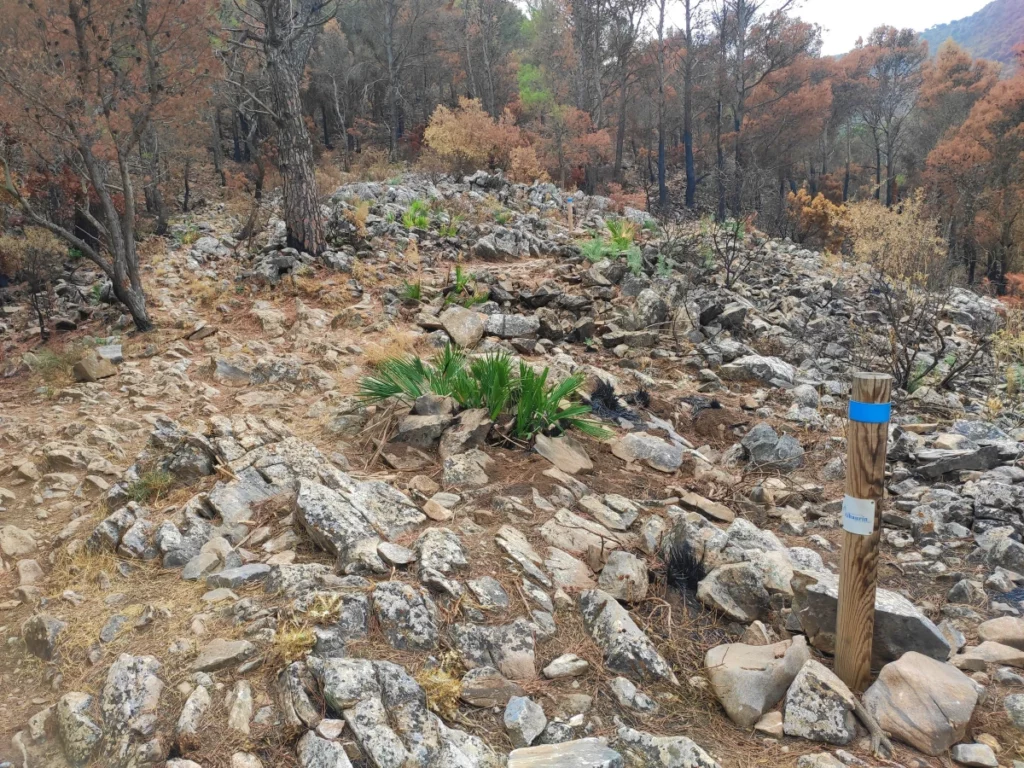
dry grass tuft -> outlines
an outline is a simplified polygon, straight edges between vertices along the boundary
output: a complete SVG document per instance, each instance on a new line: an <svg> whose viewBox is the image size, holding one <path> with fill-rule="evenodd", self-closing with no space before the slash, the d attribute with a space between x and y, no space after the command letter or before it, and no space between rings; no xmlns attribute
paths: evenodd
<svg viewBox="0 0 1024 768"><path fill-rule="evenodd" d="M359 237L364 238L367 236L366 221L369 214L370 206L368 201L353 200L351 203L353 207L344 212L345 219L355 226Z"/></svg>
<svg viewBox="0 0 1024 768"><path fill-rule="evenodd" d="M303 658L316 645L316 638L312 627L304 623L299 624L288 622L278 627L274 640L267 654L267 662L276 667L281 667Z"/></svg>
<svg viewBox="0 0 1024 768"><path fill-rule="evenodd" d="M451 721L458 719L461 690L461 680L458 671L460 666L456 654L449 651L442 659L440 667L422 670L415 676L416 680L425 691L428 708L446 720Z"/></svg>
<svg viewBox="0 0 1024 768"><path fill-rule="evenodd" d="M108 662L119 653L150 654L166 660L168 647L175 638L190 637L189 626L192 616L204 610L200 597L206 590L204 584L181 580L179 572L163 570L158 563L123 559L110 552L92 554L81 551L72 556L62 549L58 554L51 577L51 599L68 609L55 611L68 625L59 640L60 665L67 684L83 690L100 686ZM99 643L99 633L115 614L126 618L110 643ZM95 666L87 664L89 650L98 648L106 660ZM67 591L75 593L78 605L68 605L62 596ZM110 596L119 594L123 596L112 604L106 603ZM124 577L119 570L126 565L132 569Z"/></svg>
<svg viewBox="0 0 1024 768"><path fill-rule="evenodd" d="M414 353L418 339L417 335L409 331L404 331L392 325L383 334L379 342L368 345L364 352L365 358L369 364L376 365L389 358L406 356Z"/></svg>

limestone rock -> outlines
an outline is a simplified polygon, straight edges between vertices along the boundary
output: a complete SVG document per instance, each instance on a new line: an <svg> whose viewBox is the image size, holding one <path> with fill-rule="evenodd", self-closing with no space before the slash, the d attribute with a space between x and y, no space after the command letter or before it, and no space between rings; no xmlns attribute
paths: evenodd
<svg viewBox="0 0 1024 768"><path fill-rule="evenodd" d="M548 664L543 670L544 676L549 679L557 679L569 677L576 677L583 674L588 670L590 665L586 660L579 657L574 654L568 653L558 657Z"/></svg>
<svg viewBox="0 0 1024 768"><path fill-rule="evenodd" d="M297 755L301 768L351 768L351 763L342 745L336 742L322 738L312 731L309 731L300 739L296 747Z"/></svg>
<svg viewBox="0 0 1024 768"><path fill-rule="evenodd" d="M992 748L988 744L975 743L971 744L958 744L952 748L952 757L957 763L974 768L998 768L999 763Z"/></svg>
<svg viewBox="0 0 1024 768"><path fill-rule="evenodd" d="M29 653L45 661L50 661L55 657L60 634L68 627L66 623L52 616L41 614L37 614L26 620L22 627L22 636Z"/></svg>
<svg viewBox="0 0 1024 768"><path fill-rule="evenodd" d="M107 751L122 752L131 748L131 742L136 737L148 737L152 735L156 726L164 683L157 675L162 665L153 657L121 654L109 669L101 694L101 712L108 740Z"/></svg>
<svg viewBox="0 0 1024 768"><path fill-rule="evenodd" d="M762 618L767 614L770 598L763 584L760 572L751 563L734 563L720 566L711 571L698 585L697 596L700 601L709 607L719 610L731 619L746 623Z"/></svg>
<svg viewBox="0 0 1024 768"><path fill-rule="evenodd" d="M35 551L37 545L35 539L31 533L12 525L7 525L0 528L0 552L11 558L18 558Z"/></svg>
<svg viewBox="0 0 1024 768"><path fill-rule="evenodd" d="M375 588L373 594L373 607L374 613L390 644L399 650L434 650L438 644L437 621L437 610L433 601L425 591L397 581L379 583Z"/></svg>
<svg viewBox="0 0 1024 768"><path fill-rule="evenodd" d="M584 447L576 440L567 434L557 437L549 437L543 434L537 434L535 441L535 448L539 454L560 470L572 475L580 473L589 473L593 471L593 464Z"/></svg>
<svg viewBox="0 0 1024 768"><path fill-rule="evenodd" d="M949 657L950 649L949 642L932 622L911 602L897 593L879 588L876 593L874 630L872 648L872 665L878 667L902 657L907 651L916 651L943 662ZM798 571L793 577L792 586L794 591L793 610L812 646L826 653L834 654L838 591L838 577L831 573Z"/></svg>
<svg viewBox="0 0 1024 768"><path fill-rule="evenodd" d="M536 677L534 628L525 620L520 619L510 624L485 626L470 624L457 624L452 629L453 643L467 669L479 667L494 667L511 680L528 680Z"/></svg>
<svg viewBox="0 0 1024 768"><path fill-rule="evenodd" d="M950 665L915 652L908 652L898 660L884 666L877 679L866 691L863 698L864 706L878 722L882 728L894 737L929 755L941 755L963 737L978 699L975 683L962 672Z"/></svg>
<svg viewBox="0 0 1024 768"><path fill-rule="evenodd" d="M746 450L752 463L762 468L786 470L797 470L803 463L804 450L796 439L789 435L778 435L769 424L763 422L754 426L742 439L741 443Z"/></svg>
<svg viewBox="0 0 1024 768"><path fill-rule="evenodd" d="M70 692L59 698L56 708L56 717L57 731L66 757L72 765L85 765L96 751L103 737L102 729L92 718L91 712L94 702L93 697L81 692Z"/></svg>
<svg viewBox="0 0 1024 768"><path fill-rule="evenodd" d="M756 379L766 383L781 383L792 384L796 377L796 371L793 366L776 357L768 357L756 355L746 355L722 366L719 372L721 378L729 380Z"/></svg>
<svg viewBox="0 0 1024 768"><path fill-rule="evenodd" d="M1012 616L1004 616L983 622L977 627L978 638L983 641L991 641L1022 650L1024 650L1024 619Z"/></svg>
<svg viewBox="0 0 1024 768"><path fill-rule="evenodd" d="M477 667L467 671L463 677L460 690L460 698L470 705L480 707L504 707L512 697L525 695L522 687L506 678L496 669L492 667Z"/></svg>
<svg viewBox="0 0 1024 768"><path fill-rule="evenodd" d="M206 672L215 671L245 661L253 655L256 649L252 642L245 640L229 640L218 638L213 640L205 646L193 663L192 670L199 672Z"/></svg>
<svg viewBox="0 0 1024 768"><path fill-rule="evenodd" d="M601 572L598 582L598 587L618 599L627 602L633 602L642 600L647 596L648 580L648 574L647 567L644 561L632 554L621 550L614 550L609 556Z"/></svg>
<svg viewBox="0 0 1024 768"><path fill-rule="evenodd" d="M117 367L109 360L93 351L87 354L73 366L72 373L76 381L83 382L94 382L117 375Z"/></svg>
<svg viewBox="0 0 1024 768"><path fill-rule="evenodd" d="M176 727L176 734L179 745L184 748L196 746L195 741L199 734L203 719L212 702L210 695L206 687L200 685L195 688L186 700L179 715Z"/></svg>
<svg viewBox="0 0 1024 768"><path fill-rule="evenodd" d="M539 529L541 536L550 545L578 556L586 555L592 547L599 552L609 552L620 547L629 538L624 534L612 531L605 526L595 521L588 520L565 509L561 509Z"/></svg>
<svg viewBox="0 0 1024 768"><path fill-rule="evenodd" d="M606 746L602 739L593 738L557 743L513 750L509 755L507 768L624 768L624 763L620 754Z"/></svg>
<svg viewBox="0 0 1024 768"><path fill-rule="evenodd" d="M832 672L817 661L808 660L798 674L786 694L784 714L784 731L786 735L839 745L848 744L856 734L856 726L853 711L855 704L854 696L843 682Z"/></svg>
<svg viewBox="0 0 1024 768"><path fill-rule="evenodd" d="M485 453L477 449L472 449L465 452L449 456L443 459L443 482L446 487L471 487L488 485L489 479L487 469L493 464L493 460Z"/></svg>
<svg viewBox="0 0 1024 768"><path fill-rule="evenodd" d="M798 673L810 658L810 651L803 636L770 645L755 646L738 643L721 645L709 650L705 657L705 670L715 694L731 719L742 728L750 728L769 710L781 700Z"/></svg>
<svg viewBox="0 0 1024 768"><path fill-rule="evenodd" d="M617 733L619 742L636 761L630 763L647 768L721 768L720 764L708 753L695 742L686 736L656 736L629 728L625 726L620 726Z"/></svg>
<svg viewBox="0 0 1024 768"><path fill-rule="evenodd" d="M465 349L473 349L483 336L485 328L483 318L480 313L458 306L451 306L438 316L442 327L457 345Z"/></svg>
<svg viewBox="0 0 1024 768"><path fill-rule="evenodd" d="M542 708L530 698L523 696L518 696L510 699L506 707L503 719L506 731L514 747L519 748L530 746L543 730L547 724L547 719Z"/></svg>
<svg viewBox="0 0 1024 768"><path fill-rule="evenodd" d="M601 590L588 590L580 595L580 607L586 628L603 652L606 668L637 680L654 679L677 683L676 677L668 663L660 655L646 634L637 626L628 612L609 594Z"/></svg>
<svg viewBox="0 0 1024 768"><path fill-rule="evenodd" d="M639 461L656 470L667 473L673 473L681 467L683 462L683 450L680 446L670 443L659 437L643 432L630 432L611 443L611 450L614 455L630 463Z"/></svg>

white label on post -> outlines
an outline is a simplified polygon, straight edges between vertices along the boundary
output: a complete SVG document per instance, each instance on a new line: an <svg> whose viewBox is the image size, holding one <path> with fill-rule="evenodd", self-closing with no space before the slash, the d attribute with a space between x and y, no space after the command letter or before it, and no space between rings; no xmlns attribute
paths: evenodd
<svg viewBox="0 0 1024 768"><path fill-rule="evenodd" d="M874 532L876 500L857 499L846 494L843 505L842 526L845 531L860 535L870 535Z"/></svg>

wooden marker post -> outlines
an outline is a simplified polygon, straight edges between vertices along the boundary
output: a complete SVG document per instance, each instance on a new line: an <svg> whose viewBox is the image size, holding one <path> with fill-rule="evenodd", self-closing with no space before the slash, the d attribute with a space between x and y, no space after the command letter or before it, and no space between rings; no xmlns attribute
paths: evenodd
<svg viewBox="0 0 1024 768"><path fill-rule="evenodd" d="M870 680L874 615L884 479L890 411L891 377L884 374L854 373L847 434L848 447L846 492L842 513L843 535L835 646L835 672L855 693L864 690Z"/></svg>

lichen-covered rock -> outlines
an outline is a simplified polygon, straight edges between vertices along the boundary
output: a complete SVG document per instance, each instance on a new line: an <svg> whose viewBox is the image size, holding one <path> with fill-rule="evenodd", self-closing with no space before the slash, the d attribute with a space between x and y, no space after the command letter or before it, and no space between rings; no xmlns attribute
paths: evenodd
<svg viewBox="0 0 1024 768"><path fill-rule="evenodd" d="M633 602L642 600L647 596L648 580L648 574L647 567L644 561L632 554L621 550L616 550L610 554L601 572L598 582L598 587L612 595L617 599L627 602Z"/></svg>
<svg viewBox="0 0 1024 768"><path fill-rule="evenodd" d="M770 598L764 586L761 573L753 564L744 562L722 565L711 571L698 585L697 596L700 601L709 607L720 611L733 620L748 623L764 617L768 613Z"/></svg>
<svg viewBox="0 0 1024 768"><path fill-rule="evenodd" d="M81 692L70 692L61 697L58 701L55 712L58 735L65 755L71 764L77 766L87 764L96 751L103 737L102 729L93 719L91 712L94 702L93 697Z"/></svg>
<svg viewBox="0 0 1024 768"><path fill-rule="evenodd" d="M607 592L595 589L583 592L580 597L580 607L586 628L603 652L606 668L637 680L654 679L677 683L676 677L668 663L661 656L645 633L637 626L628 612Z"/></svg>
<svg viewBox="0 0 1024 768"><path fill-rule="evenodd" d="M195 742L198 736L204 717L212 702L209 692L206 687L200 685L193 690L186 700L179 715L176 727L176 734L178 745L185 749L195 746Z"/></svg>
<svg viewBox="0 0 1024 768"><path fill-rule="evenodd" d="M336 742L322 738L312 731L308 731L297 743L296 752L301 768L351 768L351 763L342 745Z"/></svg>
<svg viewBox="0 0 1024 768"><path fill-rule="evenodd" d="M401 582L394 581L380 583L375 587L372 600L374 613L390 644L399 650L434 650L438 643L437 620L437 609L433 601L425 591Z"/></svg>
<svg viewBox="0 0 1024 768"><path fill-rule="evenodd" d="M44 614L38 614L29 618L22 626L22 636L29 653L45 661L51 661L56 656L59 637L67 627L66 623L52 616Z"/></svg>
<svg viewBox="0 0 1024 768"><path fill-rule="evenodd" d="M808 660L792 683L786 695L784 717L784 731L786 735L839 745L848 744L856 734L856 724L854 714L855 698L846 685L831 671L816 661Z"/></svg>
<svg viewBox="0 0 1024 768"><path fill-rule="evenodd" d="M686 736L656 736L624 726L620 726L617 733L620 745L634 758L630 763L647 768L722 768L714 758L695 742Z"/></svg>
<svg viewBox="0 0 1024 768"><path fill-rule="evenodd" d="M124 759L132 754L134 750L145 750L145 745L136 744L136 739L152 737L156 726L164 683L157 675L162 665L152 656L132 656L128 654L121 654L110 667L102 690L100 707L107 740L107 752Z"/></svg>
<svg viewBox="0 0 1024 768"><path fill-rule="evenodd" d="M486 626L471 624L457 624L452 629L452 640L464 664L469 669L480 667L494 667L511 680L528 680L536 677L534 631L530 623L522 618L510 624Z"/></svg>

